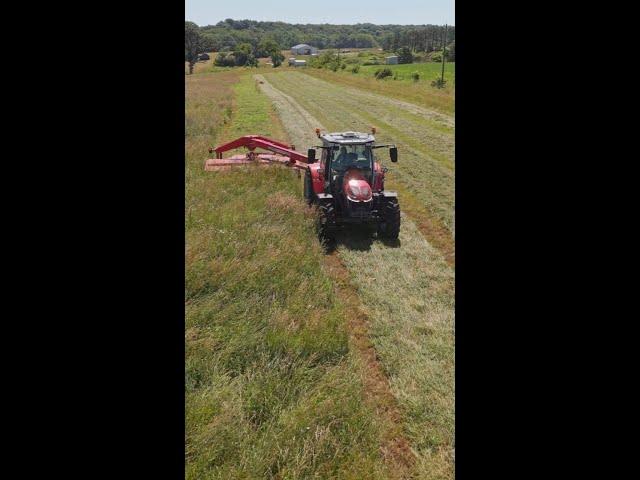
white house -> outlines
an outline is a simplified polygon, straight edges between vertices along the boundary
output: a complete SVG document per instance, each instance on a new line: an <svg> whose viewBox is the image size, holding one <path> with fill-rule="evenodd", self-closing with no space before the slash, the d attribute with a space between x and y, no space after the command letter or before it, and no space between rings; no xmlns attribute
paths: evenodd
<svg viewBox="0 0 640 480"><path fill-rule="evenodd" d="M318 49L307 44L300 44L293 46L291 49L291 53L294 55L310 55L316 53L317 53Z"/></svg>
<svg viewBox="0 0 640 480"><path fill-rule="evenodd" d="M385 57L386 64L398 64L398 56L387 56L389 57Z"/></svg>

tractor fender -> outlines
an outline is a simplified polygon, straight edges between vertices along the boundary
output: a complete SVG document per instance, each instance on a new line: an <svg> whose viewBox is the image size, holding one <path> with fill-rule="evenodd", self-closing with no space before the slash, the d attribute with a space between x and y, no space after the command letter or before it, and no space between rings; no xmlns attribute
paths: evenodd
<svg viewBox="0 0 640 480"><path fill-rule="evenodd" d="M321 166L319 162L308 165L311 176L313 193L320 194L324 192L324 179L320 172Z"/></svg>

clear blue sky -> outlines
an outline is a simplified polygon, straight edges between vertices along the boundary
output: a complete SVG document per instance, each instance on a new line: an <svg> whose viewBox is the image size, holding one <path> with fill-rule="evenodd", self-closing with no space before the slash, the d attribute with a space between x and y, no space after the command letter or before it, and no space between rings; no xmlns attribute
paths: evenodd
<svg viewBox="0 0 640 480"><path fill-rule="evenodd" d="M385 24L422 24L455 25L455 0L270 0L185 0L185 19L192 21L201 26L216 23L227 18L238 20L245 19L264 21L281 21L289 23L312 23L349 24L362 23Z"/></svg>

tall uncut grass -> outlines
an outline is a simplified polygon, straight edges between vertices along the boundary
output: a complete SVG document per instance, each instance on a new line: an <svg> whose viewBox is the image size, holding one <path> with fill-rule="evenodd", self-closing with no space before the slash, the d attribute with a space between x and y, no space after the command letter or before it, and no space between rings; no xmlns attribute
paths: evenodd
<svg viewBox="0 0 640 480"><path fill-rule="evenodd" d="M306 210L301 199L300 181L293 171L279 167L249 167L223 172L206 172L202 169L208 146L240 134L257 133L287 139L268 100L258 92L250 75L234 72L190 76L186 80L186 120L185 133L186 169L185 388L186 412L185 435L186 479L339 478L351 479L388 478L393 472L387 472L379 452L382 425L366 404L357 356L349 351L344 307L337 301L332 281L323 269L322 254L313 230L313 214Z"/></svg>

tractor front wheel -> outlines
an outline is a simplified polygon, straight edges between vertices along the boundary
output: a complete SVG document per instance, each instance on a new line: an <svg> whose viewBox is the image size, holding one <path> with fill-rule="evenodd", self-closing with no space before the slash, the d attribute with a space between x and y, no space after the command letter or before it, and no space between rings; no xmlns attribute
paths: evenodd
<svg viewBox="0 0 640 480"><path fill-rule="evenodd" d="M383 216L384 221L382 225L380 225L378 231L381 236L385 238L395 240L399 237L401 217L399 204L397 198L390 198L384 207Z"/></svg>
<svg viewBox="0 0 640 480"><path fill-rule="evenodd" d="M333 205L318 205L317 228L317 233L320 241L327 249L331 248L335 241L332 229L331 227L335 224L335 211Z"/></svg>

